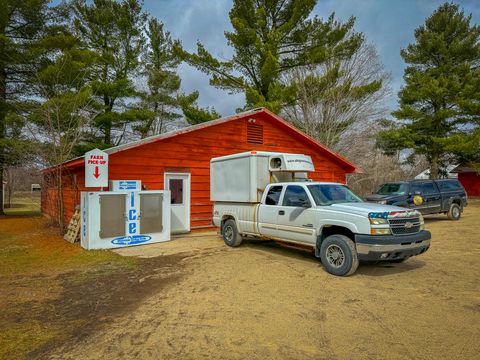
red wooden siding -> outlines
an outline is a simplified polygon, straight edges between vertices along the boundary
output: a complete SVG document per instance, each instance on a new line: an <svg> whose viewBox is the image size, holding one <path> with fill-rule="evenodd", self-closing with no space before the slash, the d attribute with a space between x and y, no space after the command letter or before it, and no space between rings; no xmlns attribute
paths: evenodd
<svg viewBox="0 0 480 360"><path fill-rule="evenodd" d="M461 172L459 173L458 174L458 178L464 187L466 191L468 196L480 196L480 175L474 172Z"/></svg>
<svg viewBox="0 0 480 360"><path fill-rule="evenodd" d="M255 118L255 125L263 127L263 144L252 144L247 142L247 130L248 122L247 118L243 118L221 123L154 142L144 144L111 154L109 161L109 179L139 179L149 190L164 189L164 172L189 172L191 176L191 229L211 226L212 205L210 201L209 186L209 163L211 158L226 155L253 150L295 153L302 153L312 156L316 172L309 176L315 180L345 182L346 173L354 171L328 152L307 144L304 137L300 134L288 131L275 120L263 113L258 113L248 117L248 119ZM84 184L84 170L83 165L70 170L69 176L76 175L77 189L69 188L65 196L66 219L69 220L72 215L75 205L79 203L79 191L85 191ZM49 215L55 215L55 209L51 204L42 202L42 210Z"/></svg>

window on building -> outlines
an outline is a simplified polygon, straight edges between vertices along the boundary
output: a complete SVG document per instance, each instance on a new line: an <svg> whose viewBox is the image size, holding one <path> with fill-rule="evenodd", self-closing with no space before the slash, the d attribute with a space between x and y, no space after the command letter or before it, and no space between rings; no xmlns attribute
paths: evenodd
<svg viewBox="0 0 480 360"><path fill-rule="evenodd" d="M183 204L183 180L181 179L169 179L169 189L171 192L171 204Z"/></svg>

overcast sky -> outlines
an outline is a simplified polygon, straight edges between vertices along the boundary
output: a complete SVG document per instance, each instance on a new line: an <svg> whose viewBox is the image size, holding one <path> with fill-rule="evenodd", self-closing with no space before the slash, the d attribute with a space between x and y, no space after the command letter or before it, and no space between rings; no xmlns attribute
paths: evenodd
<svg viewBox="0 0 480 360"><path fill-rule="evenodd" d="M413 31L444 1L438 0L320 0L312 13L326 19L334 11L338 19L345 20L352 16L356 17L355 30L365 34L367 41L375 45L387 72L392 74L393 95L388 101L389 108L395 108L397 101L397 93L402 85L403 70L405 65L400 55L400 49L414 41ZM171 32L174 38L180 39L187 51L195 51L196 43L199 39L212 54L228 60L232 53L224 37L224 31L231 30L228 14L232 4L230 0L145 0L144 6L147 11L164 23L167 30ZM199 105L212 107L224 116L235 113L236 109L244 105L244 96L240 94L230 95L209 85L207 76L186 64L180 66L179 72L182 78L182 87L185 92L200 90ZM457 1L467 14L473 13L473 22L478 24L480 20L480 0Z"/></svg>

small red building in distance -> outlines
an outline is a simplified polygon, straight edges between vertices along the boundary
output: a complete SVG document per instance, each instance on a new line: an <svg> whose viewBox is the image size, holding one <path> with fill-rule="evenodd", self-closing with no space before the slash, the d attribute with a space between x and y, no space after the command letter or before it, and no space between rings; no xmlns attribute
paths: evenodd
<svg viewBox="0 0 480 360"><path fill-rule="evenodd" d="M150 190L168 189L172 192L172 229L176 227L173 222L179 220L185 224L184 230L211 227L212 205L210 201L210 187L209 168L211 158L249 151L263 151L293 153L299 153L311 156L316 170L309 176L314 180L346 183L346 174L357 172L356 166L347 160L297 129L286 121L268 110L261 108L147 138L105 150L109 155L109 180L141 180L143 186ZM63 179L65 219L68 223L76 206L80 203L80 191L100 191L96 188L85 188L84 157L65 162ZM57 205L55 187L42 186L42 213L54 217L57 212ZM43 175L48 177L48 168Z"/></svg>
<svg viewBox="0 0 480 360"><path fill-rule="evenodd" d="M461 165L457 167L451 172L456 172L458 175L458 179L465 189L468 196L473 197L480 197L480 175L473 167Z"/></svg>

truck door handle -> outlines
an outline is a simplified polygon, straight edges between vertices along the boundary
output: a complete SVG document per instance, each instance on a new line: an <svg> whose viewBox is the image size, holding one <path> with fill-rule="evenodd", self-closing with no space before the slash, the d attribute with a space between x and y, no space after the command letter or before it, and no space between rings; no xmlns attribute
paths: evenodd
<svg viewBox="0 0 480 360"><path fill-rule="evenodd" d="M283 210L281 210L277 213L280 215L284 215L285 213L285 211Z"/></svg>

